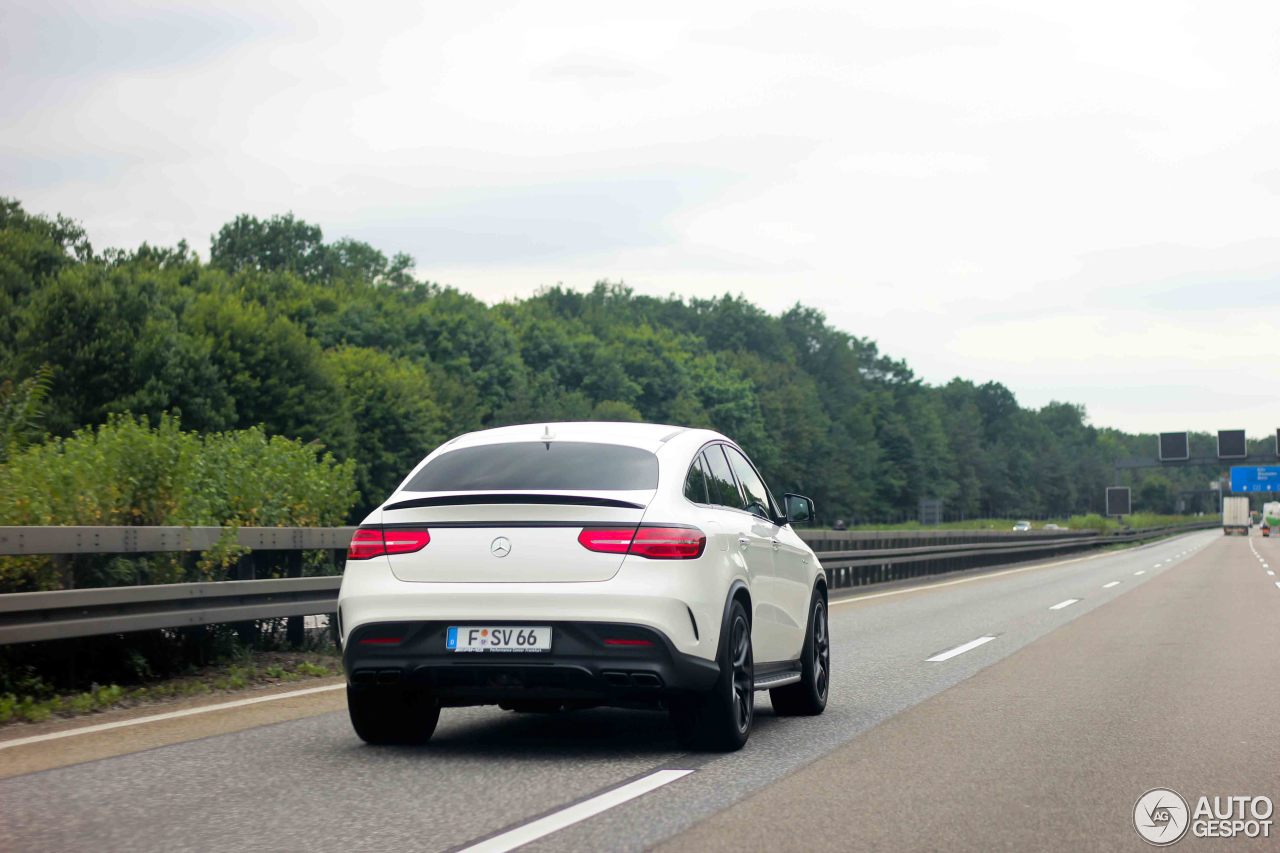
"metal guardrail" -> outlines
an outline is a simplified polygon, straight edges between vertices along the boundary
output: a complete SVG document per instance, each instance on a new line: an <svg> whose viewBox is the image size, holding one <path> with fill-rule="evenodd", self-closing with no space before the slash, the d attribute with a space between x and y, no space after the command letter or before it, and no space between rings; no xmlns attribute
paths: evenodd
<svg viewBox="0 0 1280 853"><path fill-rule="evenodd" d="M149 630L331 613L335 610L341 576L171 584L5 594L0 596L0 645Z"/></svg>
<svg viewBox="0 0 1280 853"><path fill-rule="evenodd" d="M1034 534L972 531L961 534L958 539L941 545L917 546L900 544L904 533L895 533L898 538L889 548L877 547L839 551L829 550L818 552L832 589L905 580L936 574L1018 561L1046 558L1107 545L1144 542L1179 533L1219 527L1217 519L1200 523L1131 530L1108 534L1098 534L1092 531L1066 531L1051 533L1038 531ZM958 538L942 532L932 534L939 538Z"/></svg>
<svg viewBox="0 0 1280 853"><path fill-rule="evenodd" d="M202 625L334 613L341 576L245 580L0 594L0 645ZM1146 541L1177 533L1220 526L1214 519L1200 524L1143 529L1102 536L1089 531L1013 533L989 531L802 531L802 535L819 556L832 589L901 580L1024 559L1035 559L1104 545ZM214 546L229 531L216 527L0 527L0 555L64 555L202 551ZM235 531L236 544L265 551L344 550L355 527L335 528L241 528Z"/></svg>
<svg viewBox="0 0 1280 853"><path fill-rule="evenodd" d="M0 527L0 555L49 555L202 551L212 548L232 529L220 527L38 526ZM346 549L356 527L315 528L262 527L241 527L234 530L235 544L248 548L270 550Z"/></svg>

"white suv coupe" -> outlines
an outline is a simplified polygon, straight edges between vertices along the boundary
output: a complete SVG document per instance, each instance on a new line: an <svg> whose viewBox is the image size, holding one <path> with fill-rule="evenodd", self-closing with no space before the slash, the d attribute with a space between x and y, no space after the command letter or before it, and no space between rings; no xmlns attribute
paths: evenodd
<svg viewBox="0 0 1280 853"><path fill-rule="evenodd" d="M369 743L422 743L433 733L442 706L493 704L520 712L598 706L665 707L687 747L733 751L745 744L753 721L754 691L768 689L778 714L819 714L827 703L830 667L825 574L814 554L790 526L813 518L812 500L788 493L779 506L740 447L714 431L647 424L555 423L500 428L464 435L436 448L355 532L337 604L350 715L356 734Z"/></svg>

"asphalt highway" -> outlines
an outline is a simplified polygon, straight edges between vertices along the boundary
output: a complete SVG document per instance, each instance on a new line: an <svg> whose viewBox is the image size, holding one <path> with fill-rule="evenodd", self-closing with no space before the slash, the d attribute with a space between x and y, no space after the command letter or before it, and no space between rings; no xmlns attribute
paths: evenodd
<svg viewBox="0 0 1280 853"><path fill-rule="evenodd" d="M826 713L816 718L776 718L765 693L757 694L757 725L745 750L728 756L680 752L662 714L604 709L551 716L511 714L494 708L446 709L431 744L418 748L366 748L352 734L337 689L150 722L122 719L119 727L53 739L21 731L0 733L0 850L507 850L686 850L1145 849L1131 822L1134 802L1147 789L1163 785L1185 793L1264 794L1280 800L1280 746L1274 714L1280 703L1280 592L1272 572L1280 563L1280 542L1200 532L1145 546L832 599L833 697ZM1277 842L1186 838L1178 845L1273 850Z"/></svg>

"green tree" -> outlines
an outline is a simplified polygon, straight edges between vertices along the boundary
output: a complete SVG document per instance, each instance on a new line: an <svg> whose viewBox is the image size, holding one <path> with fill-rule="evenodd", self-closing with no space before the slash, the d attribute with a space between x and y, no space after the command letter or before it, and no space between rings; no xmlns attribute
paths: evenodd
<svg viewBox="0 0 1280 853"><path fill-rule="evenodd" d="M0 464L29 445L37 442L43 438L45 433L42 427L43 405L50 388L51 369L43 365L36 374L16 383L8 379L0 381Z"/></svg>
<svg viewBox="0 0 1280 853"><path fill-rule="evenodd" d="M233 273L248 270L293 272L307 278L319 278L328 272L329 260L320 227L295 218L292 212L262 220L243 213L224 226L213 236L210 255L212 264Z"/></svg>
<svg viewBox="0 0 1280 853"><path fill-rule="evenodd" d="M326 353L325 358L338 386L348 419L355 425L358 436L349 456L355 461L356 484L361 496L357 506L357 513L366 513L381 502L424 456L449 437L447 433L429 372L414 362L371 349L344 347Z"/></svg>

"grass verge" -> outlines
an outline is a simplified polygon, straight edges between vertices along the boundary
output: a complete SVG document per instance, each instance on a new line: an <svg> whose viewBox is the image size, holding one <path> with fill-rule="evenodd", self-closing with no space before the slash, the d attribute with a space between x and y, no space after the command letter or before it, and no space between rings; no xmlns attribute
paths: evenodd
<svg viewBox="0 0 1280 853"><path fill-rule="evenodd" d="M200 668L190 674L157 681L134 687L123 687L117 684L93 685L88 691L47 695L0 693L0 727L25 722L40 722L53 718L73 718L112 709L136 707L181 698L237 692L253 688L341 675L341 663L336 651L260 651L247 653L234 660Z"/></svg>

